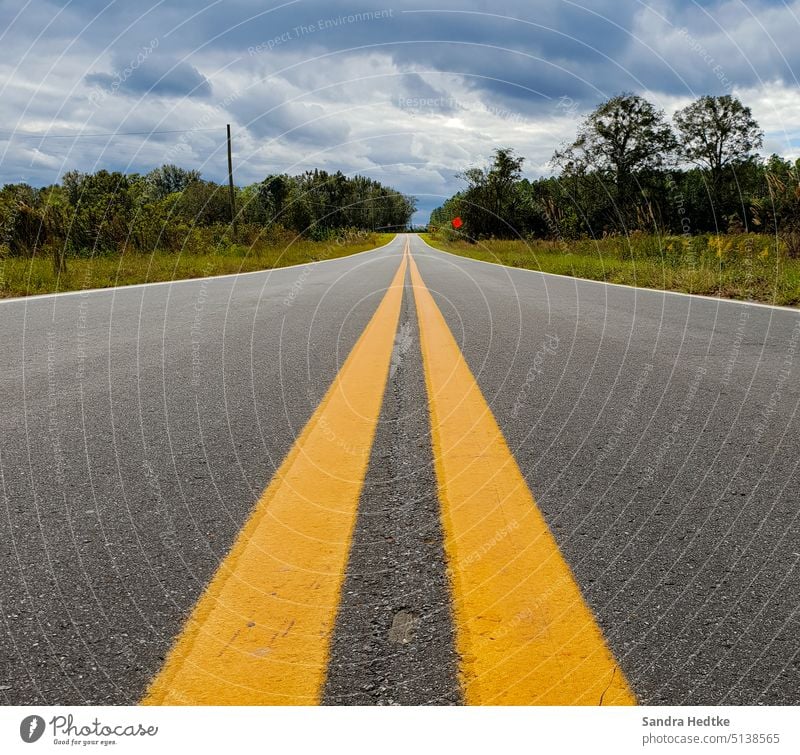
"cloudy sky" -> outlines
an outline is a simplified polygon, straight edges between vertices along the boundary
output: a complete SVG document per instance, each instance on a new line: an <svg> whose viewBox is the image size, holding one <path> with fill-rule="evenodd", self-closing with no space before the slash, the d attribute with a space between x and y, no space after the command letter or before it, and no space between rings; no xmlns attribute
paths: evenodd
<svg viewBox="0 0 800 755"><path fill-rule="evenodd" d="M160 2L4 0L0 4L0 101L3 115L0 142L0 183L23 181L38 185L54 182L68 169L146 171L166 161L201 170L205 178L222 179L226 171L225 123L232 123L236 180L242 185L276 172L294 173L315 167L369 175L419 198L418 222L461 185L455 174L469 165L482 164L497 146L512 146L525 156L529 176L546 174L553 149L574 134L578 120L602 100L624 90L644 94L669 114L701 94L734 93L750 106L766 133L764 151L800 157L800 2L757 0L585 0L576 3L565 0L404 0L395 4L310 0L164 0Z"/></svg>

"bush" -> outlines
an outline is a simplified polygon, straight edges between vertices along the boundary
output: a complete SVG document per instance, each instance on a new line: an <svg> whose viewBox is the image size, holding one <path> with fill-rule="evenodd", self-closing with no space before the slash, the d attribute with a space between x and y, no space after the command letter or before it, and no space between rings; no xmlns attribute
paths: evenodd
<svg viewBox="0 0 800 755"><path fill-rule="evenodd" d="M67 250L71 256L89 257L111 254L180 251L196 254L213 253L234 242L246 246L265 243L291 243L299 234L322 241L341 239L344 244L379 227L405 227L415 209L413 200L373 180L315 171L297 177L271 176L261 183L235 190L238 218L237 239L231 236L229 186L202 180L198 173L166 165L145 176L101 170L91 175L73 171L64 175L62 184L37 189L25 184L9 184L0 189L0 244L7 255L30 257L55 247Z"/></svg>

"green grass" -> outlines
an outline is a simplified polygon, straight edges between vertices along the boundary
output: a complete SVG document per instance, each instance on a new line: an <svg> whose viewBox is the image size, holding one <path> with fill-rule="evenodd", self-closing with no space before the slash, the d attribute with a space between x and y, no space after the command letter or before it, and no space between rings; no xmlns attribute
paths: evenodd
<svg viewBox="0 0 800 755"><path fill-rule="evenodd" d="M56 276L51 258L45 255L28 258L6 256L0 259L0 297L20 296L201 277L262 270L342 257L383 245L394 237L391 233L372 233L359 237L317 242L303 239L274 241L249 245L230 244L215 250L173 252L157 251L150 254L128 251L121 254L68 257L66 273Z"/></svg>
<svg viewBox="0 0 800 755"><path fill-rule="evenodd" d="M521 268L613 283L783 305L800 305L800 260L788 258L784 245L766 234L704 235L689 237L664 237L634 233L627 237L609 237L597 240L551 241L538 239L526 240L487 240L471 243L458 238L450 231L434 234L420 234L431 246L466 257Z"/></svg>

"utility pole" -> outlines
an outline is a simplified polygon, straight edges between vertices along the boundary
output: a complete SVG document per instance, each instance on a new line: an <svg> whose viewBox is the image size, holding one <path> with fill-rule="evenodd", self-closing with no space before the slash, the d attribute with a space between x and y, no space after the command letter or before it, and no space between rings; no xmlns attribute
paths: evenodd
<svg viewBox="0 0 800 755"><path fill-rule="evenodd" d="M236 225L236 219L235 196L233 179L231 133L231 129L230 124L227 124L227 146L228 166L229 188L229 193L231 220L232 231L235 240L237 230Z"/></svg>

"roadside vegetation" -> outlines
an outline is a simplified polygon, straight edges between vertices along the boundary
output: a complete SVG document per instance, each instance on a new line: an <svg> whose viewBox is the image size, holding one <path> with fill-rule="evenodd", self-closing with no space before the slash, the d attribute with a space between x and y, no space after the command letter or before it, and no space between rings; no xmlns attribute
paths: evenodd
<svg viewBox="0 0 800 755"><path fill-rule="evenodd" d="M471 242L450 231L422 234L423 238L434 247L470 258L516 267L606 282L784 305L800 305L800 259L792 259L776 238L761 234L712 235L706 234L689 237L662 237L635 232L627 236L608 236L604 238L557 241L542 239L487 239Z"/></svg>
<svg viewBox="0 0 800 755"><path fill-rule="evenodd" d="M157 250L150 254L133 253L109 254L72 258L64 270L56 274L51 260L44 257L8 257L0 260L0 295L8 297L183 279L264 270L336 258L368 250L387 243L394 237L394 233L376 233L364 231L348 231L324 241L312 241L283 230L270 232L251 244L223 242L217 247L199 251L174 252Z"/></svg>
<svg viewBox="0 0 800 755"><path fill-rule="evenodd" d="M765 158L757 154L764 136L748 108L732 95L702 97L674 115L672 123L647 100L631 93L609 99L581 121L574 139L555 150L552 159L553 176L530 180L522 176L524 159L509 148L497 149L491 166L469 168L460 175L467 186L431 213L429 243L453 252L510 265L613 282L794 305L800 302L800 161L792 162L775 155Z"/></svg>
<svg viewBox="0 0 800 755"><path fill-rule="evenodd" d="M167 164L145 175L99 171L93 174L67 172L59 184L37 189L26 184L7 184L0 191L0 296L14 296L259 270L343 256L378 246L407 225L415 209L414 200L369 178L316 171L293 177L284 175L268 176L264 181L235 190L235 225L232 220L229 187L203 180L198 173Z"/></svg>

